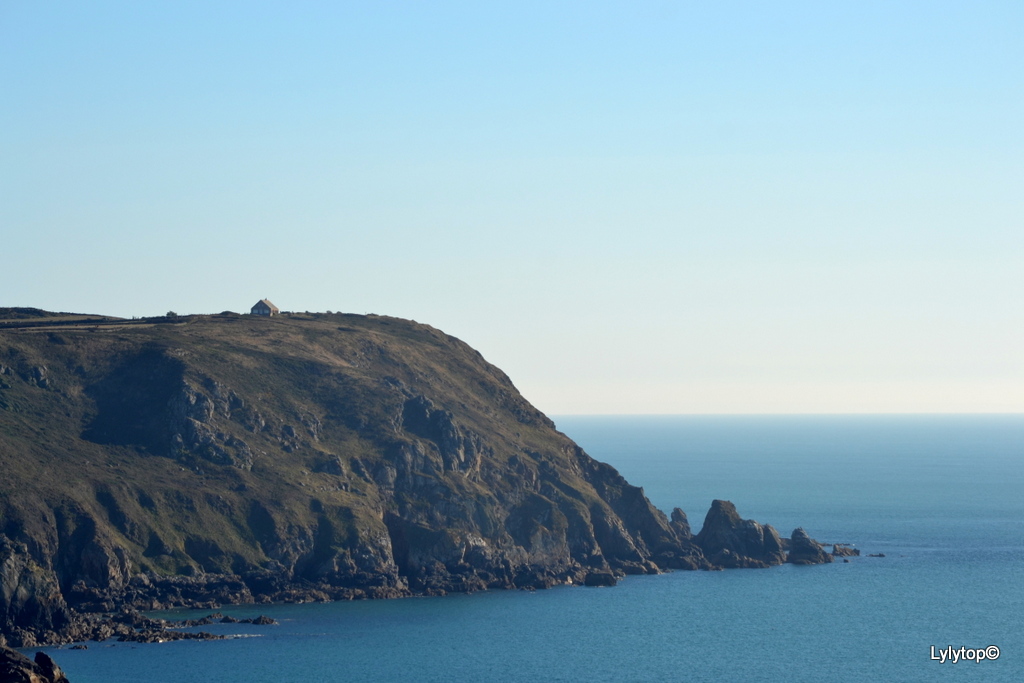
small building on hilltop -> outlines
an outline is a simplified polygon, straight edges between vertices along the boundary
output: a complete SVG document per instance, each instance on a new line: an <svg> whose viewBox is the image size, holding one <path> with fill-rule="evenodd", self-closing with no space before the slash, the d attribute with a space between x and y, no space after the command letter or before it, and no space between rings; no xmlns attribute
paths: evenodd
<svg viewBox="0 0 1024 683"><path fill-rule="evenodd" d="M280 313L279 309L267 299L261 299L252 307L250 311L252 315L267 316L272 316Z"/></svg>

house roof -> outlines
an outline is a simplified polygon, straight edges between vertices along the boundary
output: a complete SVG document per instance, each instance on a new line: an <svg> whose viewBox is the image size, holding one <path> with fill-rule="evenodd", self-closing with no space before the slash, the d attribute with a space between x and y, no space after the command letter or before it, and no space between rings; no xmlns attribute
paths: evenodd
<svg viewBox="0 0 1024 683"><path fill-rule="evenodd" d="M263 304L267 306L271 311L279 312L279 309L272 303L267 299L262 299L255 305Z"/></svg>

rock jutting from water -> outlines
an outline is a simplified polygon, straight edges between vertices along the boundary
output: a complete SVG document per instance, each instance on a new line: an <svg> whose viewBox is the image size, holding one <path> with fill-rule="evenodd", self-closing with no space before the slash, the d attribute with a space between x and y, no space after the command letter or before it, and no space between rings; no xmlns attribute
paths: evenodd
<svg viewBox="0 0 1024 683"><path fill-rule="evenodd" d="M711 564L721 568L763 568L785 563L786 555L782 541L772 525L762 525L755 521L742 519L731 501L714 500L707 514L702 529L694 539Z"/></svg>
<svg viewBox="0 0 1024 683"><path fill-rule="evenodd" d="M788 562L799 565L808 565L829 563L833 562L833 555L826 553L822 545L810 537L802 527L795 529L792 533L789 544Z"/></svg>
<svg viewBox="0 0 1024 683"><path fill-rule="evenodd" d="M58 665L46 654L42 652L37 652L34 661L13 649L0 645L0 683L70 683Z"/></svg>
<svg viewBox="0 0 1024 683"><path fill-rule="evenodd" d="M833 549L831 553L833 557L847 557L860 556L860 550L852 547L848 544L842 543L833 543Z"/></svg>

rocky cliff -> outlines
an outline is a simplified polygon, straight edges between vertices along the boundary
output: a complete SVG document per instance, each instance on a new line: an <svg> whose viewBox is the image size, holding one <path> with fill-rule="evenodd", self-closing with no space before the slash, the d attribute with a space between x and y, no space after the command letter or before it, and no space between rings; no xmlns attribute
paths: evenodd
<svg viewBox="0 0 1024 683"><path fill-rule="evenodd" d="M521 396L507 377L466 344L429 326L387 317L315 314L262 318L229 314L131 321L0 308L0 631L10 644L25 646L97 635L97 623L83 624L81 613L237 602L347 599L576 583L604 584L623 574L723 566L765 566L785 559L773 531L743 526L741 548L720 535L692 538L686 516L677 509L670 520L610 466L593 460Z"/></svg>
<svg viewBox="0 0 1024 683"><path fill-rule="evenodd" d="M42 652L37 652L34 661L14 650L0 645L0 683L70 683L60 668L49 656Z"/></svg>

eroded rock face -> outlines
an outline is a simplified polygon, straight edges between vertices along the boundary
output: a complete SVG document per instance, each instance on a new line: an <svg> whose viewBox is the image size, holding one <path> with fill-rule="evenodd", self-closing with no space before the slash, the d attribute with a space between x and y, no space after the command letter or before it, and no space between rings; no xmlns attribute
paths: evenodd
<svg viewBox="0 0 1024 683"><path fill-rule="evenodd" d="M418 395L406 400L403 406L401 425L404 430L434 445L441 457L443 469L470 475L474 474L479 468L482 457L486 454L486 445L477 434L459 425L452 412L439 408L428 398L422 395Z"/></svg>
<svg viewBox="0 0 1024 683"><path fill-rule="evenodd" d="M34 662L40 671L45 681L56 683L70 683L62 670L53 659L43 652L37 652L34 658Z"/></svg>
<svg viewBox="0 0 1024 683"><path fill-rule="evenodd" d="M0 645L0 683L70 683L60 668L49 656L41 652L36 653L34 662L24 655L10 648Z"/></svg>
<svg viewBox="0 0 1024 683"><path fill-rule="evenodd" d="M724 568L762 568L780 564L786 561L782 542L774 528L769 525L762 525L752 520L742 520L732 502L720 500L714 500L706 517L702 530L695 538L696 544L703 550L705 555L712 564Z"/></svg>
<svg viewBox="0 0 1024 683"><path fill-rule="evenodd" d="M692 537L691 528L686 513L677 507L672 510L670 519L672 526L679 537L688 539Z"/></svg>
<svg viewBox="0 0 1024 683"><path fill-rule="evenodd" d="M13 542L4 535L0 534L0 633L5 634L9 643L16 646L31 647L35 645L37 638L46 639L67 627L73 621L53 571L37 563L30 555L26 544Z"/></svg>
<svg viewBox="0 0 1024 683"><path fill-rule="evenodd" d="M809 536L803 528L798 528L793 531L790 540L789 547L788 562L798 565L824 564L833 562L833 556L825 552L823 546Z"/></svg>
<svg viewBox="0 0 1024 683"><path fill-rule="evenodd" d="M179 389L168 402L170 442L170 452L174 456L187 461L191 458L202 458L215 464L232 466L251 471L256 456L245 439L217 428L218 421L233 421L246 427L247 431L259 431L266 426L258 412L247 409L244 401L235 393L212 379L204 378L202 389L183 380ZM286 425L285 430L290 431L290 435L282 435L281 442L282 447L295 448L291 444L295 436L294 429Z"/></svg>

